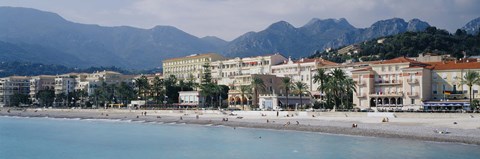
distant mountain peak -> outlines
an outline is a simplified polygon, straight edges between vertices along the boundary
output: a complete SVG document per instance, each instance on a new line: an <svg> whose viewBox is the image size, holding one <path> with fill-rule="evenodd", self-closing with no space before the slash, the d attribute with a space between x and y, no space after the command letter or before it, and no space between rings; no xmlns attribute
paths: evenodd
<svg viewBox="0 0 480 159"><path fill-rule="evenodd" d="M289 23L285 21L279 21L277 22L272 24L265 30L278 30L291 29L295 29L295 27Z"/></svg>
<svg viewBox="0 0 480 159"><path fill-rule="evenodd" d="M416 18L409 20L408 22L407 31L411 31L415 32L418 31L422 31L426 29L426 28L430 26L427 22L421 20Z"/></svg>
<svg viewBox="0 0 480 159"><path fill-rule="evenodd" d="M321 22L325 23L323 22L337 23L339 24L344 23L348 23L348 21L344 18L337 19L331 18L326 19L312 18L309 22L304 25L305 26L313 25L317 23L323 23Z"/></svg>
<svg viewBox="0 0 480 159"><path fill-rule="evenodd" d="M464 31L467 31L467 33L472 34L477 34L480 30L479 31L480 27L480 17L479 17L475 19L474 19L469 22L464 26L460 29L466 30Z"/></svg>

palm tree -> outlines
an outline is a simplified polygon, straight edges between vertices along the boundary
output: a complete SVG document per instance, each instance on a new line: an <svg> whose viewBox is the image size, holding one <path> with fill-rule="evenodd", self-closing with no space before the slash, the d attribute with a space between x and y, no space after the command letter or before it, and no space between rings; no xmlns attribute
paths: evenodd
<svg viewBox="0 0 480 159"><path fill-rule="evenodd" d="M318 83L321 85L316 89L320 91L320 97L322 101L322 106L323 104L323 98L325 97L323 97L325 85L324 85L326 80L328 80L329 76L326 72L326 70L322 68L319 68L318 70L317 68L316 75L313 76L314 82L314 83Z"/></svg>
<svg viewBox="0 0 480 159"><path fill-rule="evenodd" d="M469 95L470 103L472 103L472 99L474 98L472 94L472 86L475 85L480 85L480 74L477 72L469 70L470 71L467 71L465 75L462 79L460 83L460 84L465 85L467 85L469 88Z"/></svg>
<svg viewBox="0 0 480 159"><path fill-rule="evenodd" d="M145 108L147 104L147 91L149 86L147 77L145 76L141 76L140 78L136 79L135 80L135 84L138 89L138 95L140 98L143 94L143 98L145 101Z"/></svg>
<svg viewBox="0 0 480 159"><path fill-rule="evenodd" d="M303 106L302 94L305 92L308 87L307 84L306 84L302 82L299 81L294 83L295 92L300 95L300 106Z"/></svg>
<svg viewBox="0 0 480 159"><path fill-rule="evenodd" d="M266 85L265 85L263 80L261 78L257 77L253 77L251 83L251 87L254 91L254 102L256 102L252 105L257 106L258 106L259 91L264 91L266 89Z"/></svg>
<svg viewBox="0 0 480 159"><path fill-rule="evenodd" d="M251 89L250 86L246 85L241 85L240 88L239 92L240 91L241 98L242 110L246 110L244 108L244 103L245 95L246 93L250 94Z"/></svg>
<svg viewBox="0 0 480 159"><path fill-rule="evenodd" d="M156 103L157 104L161 103L159 102L163 94L164 88L164 83L163 79L161 79L157 76L156 76L153 81L151 88L151 92L154 99Z"/></svg>
<svg viewBox="0 0 480 159"><path fill-rule="evenodd" d="M289 93L290 88L291 90L292 84L291 78L287 77L283 77L285 78L282 78L282 85L285 91L286 97L286 105L285 107L286 109L289 105L289 97L288 99Z"/></svg>
<svg viewBox="0 0 480 159"><path fill-rule="evenodd" d="M344 81L346 78L347 77L343 71L343 70L336 68L331 72L331 76L332 78L327 82L329 82L327 85L334 96L335 104L333 109L335 110L338 106L341 94L342 94L343 87Z"/></svg>
<svg viewBox="0 0 480 159"><path fill-rule="evenodd" d="M213 104L214 100L213 100L215 96L219 97L221 93L222 93L223 89L220 85L214 84L212 84L212 94L211 98L212 106L215 104ZM217 99L220 100L219 98ZM220 105L219 106L220 108Z"/></svg>
<svg viewBox="0 0 480 159"><path fill-rule="evenodd" d="M352 103L348 101L351 99L353 95L353 92L356 92L356 85L353 79L348 77L342 82L343 90L342 92L344 101L343 103L342 101L342 105L347 106L350 104Z"/></svg>

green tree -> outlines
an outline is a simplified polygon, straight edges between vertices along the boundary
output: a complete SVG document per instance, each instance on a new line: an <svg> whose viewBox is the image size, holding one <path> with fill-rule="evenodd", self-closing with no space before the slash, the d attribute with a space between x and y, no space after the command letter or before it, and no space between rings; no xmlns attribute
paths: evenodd
<svg viewBox="0 0 480 159"><path fill-rule="evenodd" d="M40 101L40 106L51 106L53 102L55 97L54 90L48 89L44 89L46 90L41 90L36 94L36 98Z"/></svg>
<svg viewBox="0 0 480 159"><path fill-rule="evenodd" d="M29 96L24 94L18 93L13 93L15 94L11 95L10 100L10 106L20 106L22 104L30 104Z"/></svg>
<svg viewBox="0 0 480 159"><path fill-rule="evenodd" d="M120 84L116 85L116 91L113 93L117 94L114 96L118 97L118 100L120 100L122 104L122 105L127 106L127 105L131 100L135 99L135 91L132 86L131 86L125 82L121 82Z"/></svg>
<svg viewBox="0 0 480 159"><path fill-rule="evenodd" d="M139 97L145 101L145 108L147 105L147 98L149 87L149 85L148 80L146 76L142 76L139 78L135 79L135 86L136 86L138 91L137 93L138 97Z"/></svg>
<svg viewBox="0 0 480 159"><path fill-rule="evenodd" d="M480 76L478 72L472 71L470 70L466 72L466 73L462 79L460 83L460 84L465 85L467 85L469 88L469 98L471 104L474 97L472 95L472 87L475 85L479 85L480 83Z"/></svg>
<svg viewBox="0 0 480 159"><path fill-rule="evenodd" d="M327 81L330 76L326 73L326 70L322 68L320 68L316 70L316 74L313 77L314 83L319 83L319 87L316 89L320 91L320 97L322 101L322 108L323 106L324 94L325 84L324 86L326 79Z"/></svg>
<svg viewBox="0 0 480 159"><path fill-rule="evenodd" d="M244 99L246 99L245 96L246 94L250 94L252 89L251 88L249 85L241 85L239 89L241 97L242 110L245 110L245 106Z"/></svg>
<svg viewBox="0 0 480 159"><path fill-rule="evenodd" d="M296 94L298 94L300 98L300 106L303 107L303 102L302 98L303 94L307 91L308 87L307 84L304 83L300 81L296 82L295 81L294 86L293 84Z"/></svg>
<svg viewBox="0 0 480 159"><path fill-rule="evenodd" d="M291 78L287 77L283 77L285 78L282 78L282 86L285 91L286 101L285 110L289 105L289 92L292 87L292 83Z"/></svg>
<svg viewBox="0 0 480 159"><path fill-rule="evenodd" d="M253 106L258 107L259 93L266 90L266 85L265 85L263 80L261 78L257 77L253 77L251 83L250 87L253 89L254 95L254 102Z"/></svg>
<svg viewBox="0 0 480 159"><path fill-rule="evenodd" d="M163 98L164 90L164 82L162 78L161 80L158 76L154 78L151 88L152 96L158 105Z"/></svg>

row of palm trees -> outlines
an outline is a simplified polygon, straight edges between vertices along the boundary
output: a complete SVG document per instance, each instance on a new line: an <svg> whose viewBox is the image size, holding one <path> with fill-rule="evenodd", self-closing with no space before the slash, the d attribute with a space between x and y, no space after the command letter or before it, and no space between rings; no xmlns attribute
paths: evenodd
<svg viewBox="0 0 480 159"><path fill-rule="evenodd" d="M319 84L317 90L321 92L322 107L331 106L333 105L333 109L340 107L344 109L353 107L352 100L352 96L356 89L356 85L354 81L342 70L337 68L328 73L324 68L319 68L313 78L314 82ZM288 77L284 77L282 80L282 87L285 92L286 96L286 106L290 105L289 104L289 95L291 92L300 96L300 105L303 105L302 96L305 94L309 94L308 89L308 85L300 81L292 82L292 79Z"/></svg>

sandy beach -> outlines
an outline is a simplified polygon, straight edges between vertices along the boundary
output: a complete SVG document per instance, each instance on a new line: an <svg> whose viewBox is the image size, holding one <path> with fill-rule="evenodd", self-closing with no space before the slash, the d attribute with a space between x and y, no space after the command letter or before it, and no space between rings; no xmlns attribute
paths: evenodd
<svg viewBox="0 0 480 159"><path fill-rule="evenodd" d="M379 113L353 112L291 112L283 111L279 112L269 111L243 111L227 112L208 110L142 110L102 109L38 109L16 110L9 108L0 108L0 116L44 117L61 118L102 119L114 119L152 122L198 124L225 125L233 128L240 127L287 130L306 131L350 135L395 138L401 138L413 140L418 140L442 142L454 142L480 145L480 114L460 113ZM352 129L352 124L356 124L359 126ZM388 117L388 122L381 122L387 119Z"/></svg>

